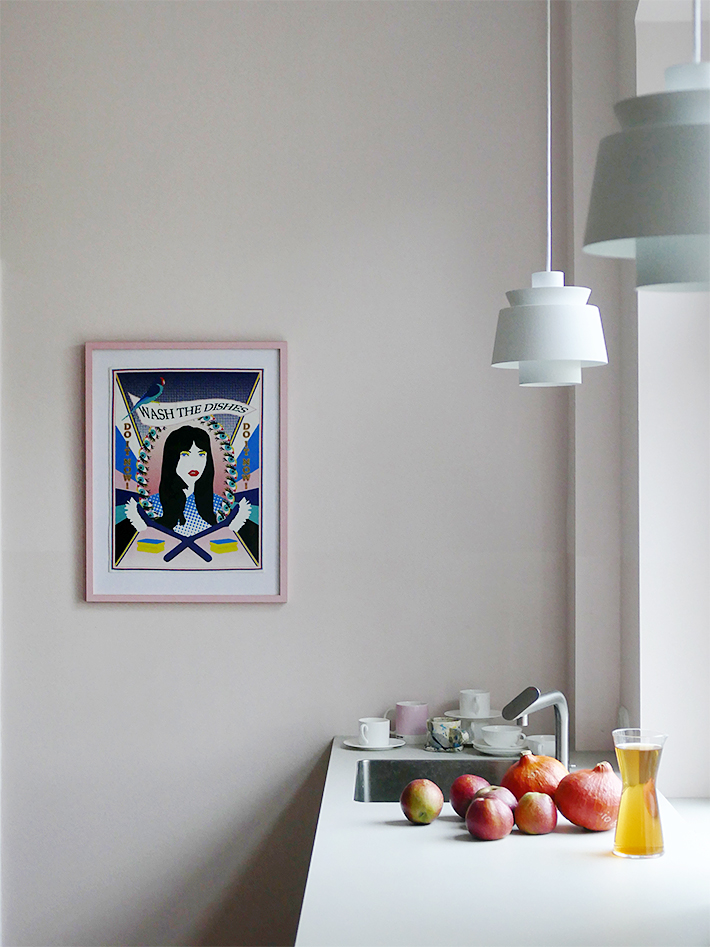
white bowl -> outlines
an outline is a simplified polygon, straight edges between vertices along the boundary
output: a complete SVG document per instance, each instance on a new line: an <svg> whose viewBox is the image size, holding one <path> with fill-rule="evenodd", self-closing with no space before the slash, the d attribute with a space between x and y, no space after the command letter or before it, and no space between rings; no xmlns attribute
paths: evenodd
<svg viewBox="0 0 710 947"><path fill-rule="evenodd" d="M555 756L555 734L536 734L527 736L524 741L527 747L536 755Z"/></svg>
<svg viewBox="0 0 710 947"><path fill-rule="evenodd" d="M481 728L481 732L484 742L492 747L507 748L514 748L523 744L523 733L522 728L516 726L494 725L492 726L485 726Z"/></svg>

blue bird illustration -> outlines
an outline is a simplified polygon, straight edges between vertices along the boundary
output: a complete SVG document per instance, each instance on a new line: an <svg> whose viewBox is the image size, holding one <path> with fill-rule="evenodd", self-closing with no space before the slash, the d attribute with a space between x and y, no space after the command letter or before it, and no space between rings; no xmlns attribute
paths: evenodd
<svg viewBox="0 0 710 947"><path fill-rule="evenodd" d="M143 397L138 400L131 410L134 411L144 405L158 400L162 393L166 382L164 378L160 376L157 381L153 382L149 387ZM128 413L124 419L128 417L131 412Z"/></svg>

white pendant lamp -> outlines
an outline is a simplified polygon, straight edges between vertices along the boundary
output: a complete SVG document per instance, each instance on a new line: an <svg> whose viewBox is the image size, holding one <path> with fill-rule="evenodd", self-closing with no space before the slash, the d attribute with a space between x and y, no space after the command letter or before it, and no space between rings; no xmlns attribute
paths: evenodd
<svg viewBox="0 0 710 947"><path fill-rule="evenodd" d="M550 0L547 0L547 249L546 270L533 273L531 288L509 291L506 295L511 307L500 310L492 360L493 367L519 370L519 385L526 387L553 387L577 385L582 382L582 368L607 364L608 360L599 308L587 304L591 289L564 285L564 272L551 270L551 89L550 66Z"/></svg>
<svg viewBox="0 0 710 947"><path fill-rule="evenodd" d="M509 291L506 295L511 306L500 311L492 361L493 367L519 369L519 385L529 387L547 387L576 385L582 382L582 368L607 364L608 360L599 310L596 306L586 305L591 289L582 287L564 286L564 272L548 270L532 274L532 288Z"/></svg>
<svg viewBox="0 0 710 947"><path fill-rule="evenodd" d="M694 62L668 68L665 72L666 92L619 101L614 110L623 130L602 140L599 148L583 247L590 254L619 258L636 258L637 288L661 291L700 291L710 289L710 62L700 61L700 2L694 0Z"/></svg>

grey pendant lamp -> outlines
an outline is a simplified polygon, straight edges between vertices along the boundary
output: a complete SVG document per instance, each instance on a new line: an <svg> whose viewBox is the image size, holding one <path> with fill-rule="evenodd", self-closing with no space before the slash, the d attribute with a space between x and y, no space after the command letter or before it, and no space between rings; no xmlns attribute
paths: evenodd
<svg viewBox="0 0 710 947"><path fill-rule="evenodd" d="M564 285L564 272L551 270L551 85L550 62L550 0L547 0L547 227L546 270L533 273L530 288L509 291L506 295L510 305L499 313L492 363L497 368L518 369L520 385L526 387L554 387L581 384L582 368L607 364L608 360L599 308L587 304L591 289Z"/></svg>
<svg viewBox="0 0 710 947"><path fill-rule="evenodd" d="M700 0L693 0L694 62L668 68L665 72L666 91L620 101L614 110L623 130L602 140L599 147L584 241L585 252L601 256L636 259L636 287L652 290L699 291L710 289L710 62L701 62L701 33Z"/></svg>

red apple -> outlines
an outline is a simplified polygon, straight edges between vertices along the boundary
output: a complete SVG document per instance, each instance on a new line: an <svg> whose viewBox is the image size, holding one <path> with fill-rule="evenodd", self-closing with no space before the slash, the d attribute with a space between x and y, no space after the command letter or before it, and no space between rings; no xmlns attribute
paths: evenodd
<svg viewBox="0 0 710 947"><path fill-rule="evenodd" d="M482 840L495 840L500 839L510 834L514 824L513 811L506 803L495 797L487 796L475 796L467 809L466 818L466 825L469 832L473 837Z"/></svg>
<svg viewBox="0 0 710 947"><path fill-rule="evenodd" d="M490 785L488 787L484 787L476 793L476 797L495 798L509 806L512 811L518 806L518 801L512 792L502 786Z"/></svg>
<svg viewBox="0 0 710 947"><path fill-rule="evenodd" d="M488 781L484 778L473 774L464 774L455 780L450 789L449 796L450 802L455 812L463 819L465 816L468 806L475 795L479 790L490 785Z"/></svg>
<svg viewBox="0 0 710 947"><path fill-rule="evenodd" d="M434 821L440 814L444 801L443 793L437 784L428 779L420 778L412 781L403 790L400 797L400 804L407 819L414 824L428 824Z"/></svg>
<svg viewBox="0 0 710 947"><path fill-rule="evenodd" d="M552 797L546 793L529 791L523 795L519 801L514 814L515 823L522 832L533 835L549 833L557 826L557 809Z"/></svg>

